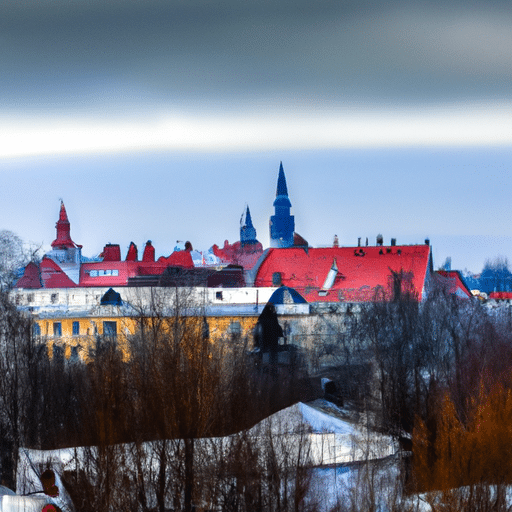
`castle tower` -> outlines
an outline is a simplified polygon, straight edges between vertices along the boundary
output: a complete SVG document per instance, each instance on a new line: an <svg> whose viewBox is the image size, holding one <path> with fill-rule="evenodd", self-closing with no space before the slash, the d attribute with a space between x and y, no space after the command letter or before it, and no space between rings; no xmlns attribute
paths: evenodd
<svg viewBox="0 0 512 512"><path fill-rule="evenodd" d="M240 222L240 238L241 246L243 247L250 244L256 244L259 242L256 238L256 231L253 225L249 208L247 205L246 209L242 215Z"/></svg>
<svg viewBox="0 0 512 512"><path fill-rule="evenodd" d="M62 200L60 209L59 218L56 224L57 237L51 244L52 250L45 255L59 265L59 266L73 282L77 283L79 282L81 258L81 246L74 243L70 236L70 224L63 201Z"/></svg>
<svg viewBox="0 0 512 512"><path fill-rule="evenodd" d="M288 195L286 179L281 161L279 172L277 185L276 198L273 204L276 213L270 219L270 247L289 247L293 246L295 225L294 224L294 216L290 214L291 203Z"/></svg>
<svg viewBox="0 0 512 512"><path fill-rule="evenodd" d="M53 249L75 248L76 244L72 240L70 236L70 224L65 207L63 201L61 201L60 213L59 214L59 219L56 224L57 237L52 243L51 245Z"/></svg>

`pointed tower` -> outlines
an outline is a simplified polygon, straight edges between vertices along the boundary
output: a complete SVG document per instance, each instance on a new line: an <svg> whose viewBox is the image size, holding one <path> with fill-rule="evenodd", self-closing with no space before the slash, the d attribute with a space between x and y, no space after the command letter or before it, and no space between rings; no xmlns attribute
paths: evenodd
<svg viewBox="0 0 512 512"><path fill-rule="evenodd" d="M247 205L246 209L242 215L240 223L240 238L241 246L244 247L245 245L256 244L259 242L256 238L256 231L253 225L249 208Z"/></svg>
<svg viewBox="0 0 512 512"><path fill-rule="evenodd" d="M70 236L70 224L65 207L63 201L61 201L60 213L59 214L59 219L56 224L57 238L53 241L51 245L53 249L75 248L76 244L72 240Z"/></svg>
<svg viewBox="0 0 512 512"><path fill-rule="evenodd" d="M286 180L282 163L281 161L279 172L277 185L276 198L273 204L276 213L270 219L270 247L289 247L293 246L293 237L295 228L294 221L294 217L290 213L291 203L288 194Z"/></svg>
<svg viewBox="0 0 512 512"><path fill-rule="evenodd" d="M79 280L81 259L81 246L74 243L70 236L70 224L63 201L61 202L59 218L56 224L57 235L55 240L51 243L52 249L46 256L55 262L66 274L74 283L78 284Z"/></svg>

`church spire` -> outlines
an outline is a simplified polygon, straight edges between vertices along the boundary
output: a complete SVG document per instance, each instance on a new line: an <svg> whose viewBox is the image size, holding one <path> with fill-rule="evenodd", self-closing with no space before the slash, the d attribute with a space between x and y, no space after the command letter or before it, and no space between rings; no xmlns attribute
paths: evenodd
<svg viewBox="0 0 512 512"><path fill-rule="evenodd" d="M270 241L271 247L289 247L293 246L293 239L295 227L294 222L294 217L290 213L291 203L288 194L287 186L283 166L281 161L280 165L277 184L276 197L273 204L276 213L270 218Z"/></svg>
<svg viewBox="0 0 512 512"><path fill-rule="evenodd" d="M276 195L276 199L274 202L273 206L287 207L291 207L291 203L289 199L288 194L287 188L286 179L282 163L281 161L280 165L278 177Z"/></svg>
<svg viewBox="0 0 512 512"><path fill-rule="evenodd" d="M75 248L76 244L71 240L70 233L70 224L64 204L61 199L61 204L59 216L59 219L56 224L57 237L51 244L52 248Z"/></svg>
<svg viewBox="0 0 512 512"><path fill-rule="evenodd" d="M287 186L283 166L281 160L280 165L277 187L276 196L288 196Z"/></svg>

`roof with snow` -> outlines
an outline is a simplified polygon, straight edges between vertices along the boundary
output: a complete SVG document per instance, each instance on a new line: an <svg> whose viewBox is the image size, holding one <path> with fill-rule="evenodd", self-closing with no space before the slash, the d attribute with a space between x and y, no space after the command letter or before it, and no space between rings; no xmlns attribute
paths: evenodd
<svg viewBox="0 0 512 512"><path fill-rule="evenodd" d="M398 293L412 293L421 301L431 269L430 246L426 245L396 246L338 247L320 248L300 248L294 247L269 249L256 270L254 286L263 287L279 284L290 287L297 291L309 302L317 302L321 301L332 302L344 301L349 302L361 302L373 300L378 292L386 299L392 299Z"/></svg>
<svg viewBox="0 0 512 512"><path fill-rule="evenodd" d="M454 294L459 297L464 298L470 298L473 296L470 290L466 284L464 279L459 271L453 270L437 270L436 274L441 285L445 287L446 291L451 294Z"/></svg>
<svg viewBox="0 0 512 512"><path fill-rule="evenodd" d="M61 268L59 265L49 258L44 257L40 264L40 274L42 283L44 288L68 288L77 286L67 275Z"/></svg>
<svg viewBox="0 0 512 512"><path fill-rule="evenodd" d="M260 423L270 423L273 431L275 429L281 434L296 432L299 425L307 428L310 433L315 433L319 434L323 433L346 434L350 435L356 433L357 429L355 425L318 409L310 406L302 402L299 402L291 406L277 412L265 419ZM254 427L254 431L261 427L259 423Z"/></svg>

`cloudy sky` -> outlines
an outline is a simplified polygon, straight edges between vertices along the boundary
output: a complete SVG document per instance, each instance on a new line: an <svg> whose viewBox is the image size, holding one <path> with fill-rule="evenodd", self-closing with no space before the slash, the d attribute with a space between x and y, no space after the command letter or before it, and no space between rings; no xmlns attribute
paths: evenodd
<svg viewBox="0 0 512 512"><path fill-rule="evenodd" d="M419 243L430 237L436 267L451 255L454 267L479 271L487 257L512 256L512 176L512 9L509 2L322 0L213 0L3 0L0 10L0 227L17 232L21 237L48 247L54 238L60 198L64 199L72 225L72 236L87 256L99 253L105 243L118 243L126 250L131 240L140 246L152 238L158 254L170 254L177 240L190 240L198 250L238 239L239 218L246 203L250 206L259 240L267 247L269 222L280 160L284 163L297 231L314 246L329 245L336 233L342 245L354 245L359 237L373 241L378 232L401 243Z"/></svg>

